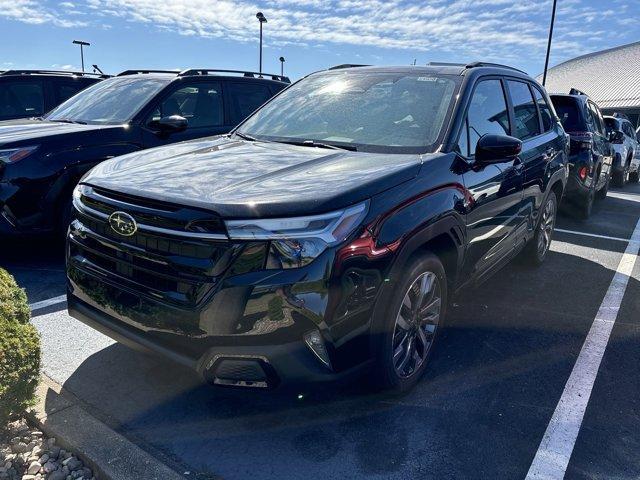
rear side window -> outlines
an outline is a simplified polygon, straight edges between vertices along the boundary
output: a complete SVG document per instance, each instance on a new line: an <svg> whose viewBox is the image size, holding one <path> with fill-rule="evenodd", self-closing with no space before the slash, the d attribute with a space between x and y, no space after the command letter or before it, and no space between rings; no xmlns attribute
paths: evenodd
<svg viewBox="0 0 640 480"><path fill-rule="evenodd" d="M485 134L509 135L510 127L505 96L500 80L485 80L478 83L475 89L468 109L465 127L458 145L461 154L467 156L475 155L475 149L479 139Z"/></svg>
<svg viewBox="0 0 640 480"><path fill-rule="evenodd" d="M254 111L268 100L272 95L268 86L255 83L241 83L228 83L228 89L229 97L231 100L231 120L232 124L236 125L246 118Z"/></svg>
<svg viewBox="0 0 640 480"><path fill-rule="evenodd" d="M630 123L626 122L623 122L623 130L626 135L633 139L635 138L635 135L632 127Z"/></svg>
<svg viewBox="0 0 640 480"><path fill-rule="evenodd" d="M18 82L5 82L0 85L0 119L5 119L19 117L29 117L42 115L44 112L44 104L43 85L41 81L22 81Z"/></svg>
<svg viewBox="0 0 640 480"><path fill-rule="evenodd" d="M208 82L183 87L175 91L159 104L152 114L149 124L153 125L156 122L161 118L176 115L186 118L188 122L188 128L196 128L218 126L224 125L224 113L221 86L219 82Z"/></svg>
<svg viewBox="0 0 640 480"><path fill-rule="evenodd" d="M53 84L54 90L54 95L57 105L65 101L73 96L88 85L85 83L74 82L64 83L57 82Z"/></svg>
<svg viewBox="0 0 640 480"><path fill-rule="evenodd" d="M590 112L594 124L597 132L603 135L605 134L604 120L596 105L591 102L588 102L588 108Z"/></svg>
<svg viewBox="0 0 640 480"><path fill-rule="evenodd" d="M537 109L528 84L521 82L508 80L507 82L515 114L514 136L521 140L525 140L540 134L540 128Z"/></svg>
<svg viewBox="0 0 640 480"><path fill-rule="evenodd" d="M534 87L533 89L536 102L541 116L543 132L547 132L552 128L553 122L553 115L551 109L546 100L538 88Z"/></svg>
<svg viewBox="0 0 640 480"><path fill-rule="evenodd" d="M554 96L552 100L556 111L566 132L572 132L585 131L586 127L580 116L578 103L571 97Z"/></svg>

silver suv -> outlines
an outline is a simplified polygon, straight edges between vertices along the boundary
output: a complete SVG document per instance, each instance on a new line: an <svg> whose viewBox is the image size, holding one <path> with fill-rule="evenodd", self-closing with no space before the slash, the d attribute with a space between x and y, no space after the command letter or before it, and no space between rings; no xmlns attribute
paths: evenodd
<svg viewBox="0 0 640 480"><path fill-rule="evenodd" d="M605 124L610 137L611 143L614 150L613 173L613 181L616 186L623 187L628 180L635 183L639 181L640 153L640 146L631 122L625 118L616 116L604 116Z"/></svg>

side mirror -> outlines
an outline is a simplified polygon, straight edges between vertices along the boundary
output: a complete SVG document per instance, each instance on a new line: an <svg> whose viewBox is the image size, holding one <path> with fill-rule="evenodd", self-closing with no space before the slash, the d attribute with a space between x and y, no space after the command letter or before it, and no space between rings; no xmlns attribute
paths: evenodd
<svg viewBox="0 0 640 480"><path fill-rule="evenodd" d="M618 144L622 144L624 141L624 133L621 131L611 131L609 137L609 141L612 143Z"/></svg>
<svg viewBox="0 0 640 480"><path fill-rule="evenodd" d="M161 133L167 133L165 134L175 133L183 131L188 127L188 123L187 119L181 116L177 115L173 115L169 116L163 117L155 123L159 129Z"/></svg>
<svg viewBox="0 0 640 480"><path fill-rule="evenodd" d="M475 155L476 161L483 163L497 163L513 159L519 155L522 149L522 142L518 139L514 137L503 135L486 134L480 138L477 144Z"/></svg>

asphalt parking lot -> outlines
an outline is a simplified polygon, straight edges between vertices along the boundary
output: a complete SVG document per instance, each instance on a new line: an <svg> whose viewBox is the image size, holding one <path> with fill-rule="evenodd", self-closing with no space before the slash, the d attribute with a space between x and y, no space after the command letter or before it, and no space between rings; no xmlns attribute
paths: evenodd
<svg viewBox="0 0 640 480"><path fill-rule="evenodd" d="M346 389L317 392L265 392L216 389L200 384L195 374L164 360L133 352L70 318L60 297L65 292L63 262L60 246L25 241L2 245L0 264L17 277L35 308L33 322L43 335L44 373L81 399L94 415L189 478L261 479L336 478L523 478L545 478L551 453L555 462L568 461L565 479L636 478L640 477L640 316L640 263L628 243L640 218L640 184L616 191L596 205L592 219L584 223L561 215L548 261L538 270L514 262L489 281L455 300L447 325L435 347L429 369L416 389L401 398L372 393L359 384ZM596 323L611 328L610 335L591 329ZM624 263L632 275L616 274ZM547 444L559 446L560 451L544 449ZM535 477L532 464L540 466ZM587 405L583 416L579 403Z"/></svg>

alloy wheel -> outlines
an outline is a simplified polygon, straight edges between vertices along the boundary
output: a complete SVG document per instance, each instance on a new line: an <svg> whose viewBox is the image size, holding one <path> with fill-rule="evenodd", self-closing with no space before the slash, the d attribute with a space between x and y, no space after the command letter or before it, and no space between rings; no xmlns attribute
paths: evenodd
<svg viewBox="0 0 640 480"><path fill-rule="evenodd" d="M425 361L431 348L440 319L442 303L442 295L440 281L434 272L426 272L418 276L408 289L404 297L396 318L392 340L393 364L397 375L402 378L407 378L414 374Z"/></svg>
<svg viewBox="0 0 640 480"><path fill-rule="evenodd" d="M539 225L538 246L538 253L541 258L544 256L550 247L555 221L556 206L553 200L549 199L546 204L541 217Z"/></svg>

